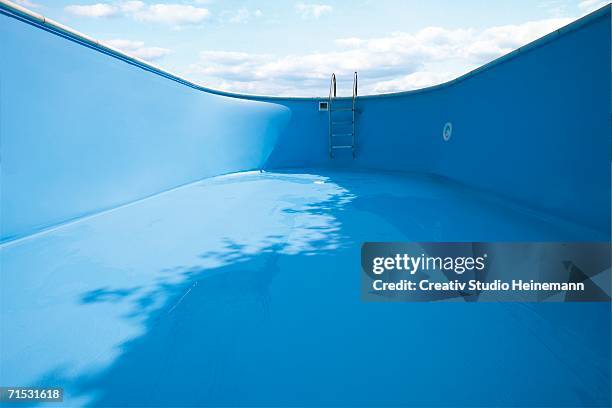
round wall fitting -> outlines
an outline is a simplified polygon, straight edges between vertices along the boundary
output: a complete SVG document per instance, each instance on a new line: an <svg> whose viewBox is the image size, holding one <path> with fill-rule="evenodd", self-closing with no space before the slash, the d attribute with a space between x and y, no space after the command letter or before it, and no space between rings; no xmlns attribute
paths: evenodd
<svg viewBox="0 0 612 408"><path fill-rule="evenodd" d="M448 141L451 137L452 133L452 124L451 122L447 122L444 126L443 131L443 135L442 133L443 139L444 141Z"/></svg>

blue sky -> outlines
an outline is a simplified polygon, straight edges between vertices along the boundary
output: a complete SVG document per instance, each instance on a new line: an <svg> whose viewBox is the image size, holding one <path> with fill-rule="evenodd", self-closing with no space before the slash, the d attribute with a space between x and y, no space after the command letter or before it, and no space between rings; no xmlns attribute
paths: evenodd
<svg viewBox="0 0 612 408"><path fill-rule="evenodd" d="M79 31L211 88L250 93L301 96L327 95L330 73L337 72L341 94L351 93L352 71L360 71L360 94L409 90L444 82L517 48L609 2L598 0L471 0L457 1L359 0L350 1L190 0L17 0L20 4Z"/></svg>

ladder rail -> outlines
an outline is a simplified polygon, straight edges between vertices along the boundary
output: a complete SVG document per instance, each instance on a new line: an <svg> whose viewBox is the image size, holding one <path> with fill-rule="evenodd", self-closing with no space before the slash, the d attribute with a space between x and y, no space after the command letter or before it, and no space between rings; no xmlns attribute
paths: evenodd
<svg viewBox="0 0 612 408"><path fill-rule="evenodd" d="M336 98L336 90L337 92L336 83L336 78L335 73L332 73L330 85L329 95L328 102L329 127L328 143L329 155L331 159L333 157L332 138L332 98Z"/></svg>
<svg viewBox="0 0 612 408"><path fill-rule="evenodd" d="M356 132L355 123L356 102L357 92L357 73L355 70L354 75L353 87L352 108L352 153L354 159L355 157Z"/></svg>

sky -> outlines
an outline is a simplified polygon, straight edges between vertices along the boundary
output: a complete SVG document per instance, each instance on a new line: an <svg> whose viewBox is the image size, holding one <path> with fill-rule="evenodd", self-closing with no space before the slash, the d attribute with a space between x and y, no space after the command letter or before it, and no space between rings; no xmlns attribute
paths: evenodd
<svg viewBox="0 0 612 408"><path fill-rule="evenodd" d="M359 95L411 90L445 82L526 44L608 3L600 0L429 0L328 0L304 1L256 0L11 0L23 6L99 40L209 88L260 95L327 96L332 71L338 76L338 94L349 95L352 91L352 72L359 71Z"/></svg>

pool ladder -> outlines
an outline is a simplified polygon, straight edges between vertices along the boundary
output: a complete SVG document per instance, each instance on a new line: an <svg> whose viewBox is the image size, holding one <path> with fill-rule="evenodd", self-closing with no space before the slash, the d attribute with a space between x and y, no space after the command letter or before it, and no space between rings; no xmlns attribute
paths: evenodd
<svg viewBox="0 0 612 408"><path fill-rule="evenodd" d="M338 149L351 149L352 157L355 158L356 150L356 141L355 122L356 118L355 111L357 92L357 72L354 72L353 91L353 95L351 101L346 98L336 99L336 78L335 73L332 74L329 95L328 109L329 115L329 154L330 158L334 158L334 151ZM350 119L345 115L350 112ZM350 105L342 104L349 101Z"/></svg>

